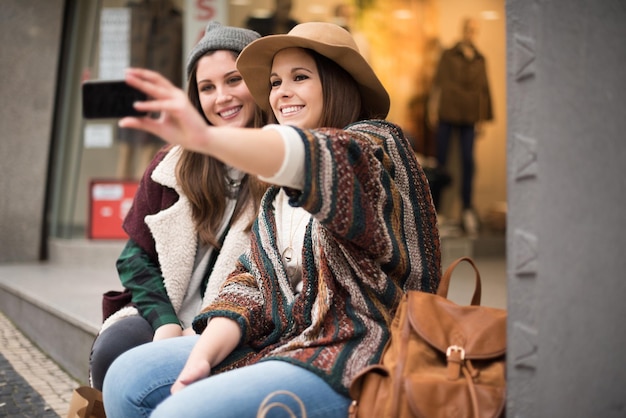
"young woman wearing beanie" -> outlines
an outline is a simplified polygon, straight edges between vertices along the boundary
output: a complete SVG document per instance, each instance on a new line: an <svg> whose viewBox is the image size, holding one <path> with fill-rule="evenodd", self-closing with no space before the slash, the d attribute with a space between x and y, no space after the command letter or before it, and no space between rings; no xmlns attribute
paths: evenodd
<svg viewBox="0 0 626 418"><path fill-rule="evenodd" d="M255 417L267 396L277 395L270 405L284 404L296 412L298 407L280 393L287 391L302 401L308 417L347 417L349 404L348 387L356 373L379 360L389 336L389 324L404 292L412 288L435 293L440 279L440 248L435 213L426 178L400 128L384 120L389 109L389 96L372 69L361 56L350 33L335 24L310 22L298 25L287 34L263 37L246 47L236 63L259 106L272 112L278 124L256 129L206 126L188 111L190 106L183 93L160 75L149 70L130 69L126 81L155 99L135 104L138 110L162 112L160 119L124 118L119 125L145 130L186 148L209 155L273 184L264 195L249 250L243 254L215 300L194 319L194 328L200 335L150 343L126 352L113 363L104 385L104 404L109 417L135 416L168 417Z"/></svg>
<svg viewBox="0 0 626 418"><path fill-rule="evenodd" d="M92 386L101 390L105 375L112 361L128 349L144 343L193 333L191 326L194 316L214 299L239 255L249 246L249 232L264 190L257 179L210 156L185 149L177 145L168 145L157 154L144 174L130 210L123 224L130 238L116 263L122 285L131 292L133 306L122 309L106 319L93 345L90 360L90 378ZM261 35L254 31L224 26L212 21L207 27L203 37L191 52L187 62L189 111L205 125L239 127L263 126L264 114L256 104L235 64L237 57L244 47Z"/></svg>

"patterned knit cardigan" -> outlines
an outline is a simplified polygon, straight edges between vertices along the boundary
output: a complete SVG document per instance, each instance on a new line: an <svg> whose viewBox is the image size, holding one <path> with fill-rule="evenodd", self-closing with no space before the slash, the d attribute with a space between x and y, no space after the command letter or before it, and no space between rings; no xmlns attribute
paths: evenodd
<svg viewBox="0 0 626 418"><path fill-rule="evenodd" d="M241 346L217 368L217 372L267 359L287 361L306 368L323 378L338 392L347 395L350 381L359 370L378 361L389 336L389 325L403 292L412 289L435 293L440 279L440 246L435 212L426 178L408 142L398 127L384 121L366 121L353 124L344 129L298 130L305 147L305 184L302 191L287 190L291 205L306 208L314 217L307 226L303 251L303 291L297 295L293 294L277 245L277 228L273 202L280 188L271 186L264 197L260 214L253 228L254 237L250 250L240 257L236 270L229 276L216 301L195 318L194 327L198 333L204 329L209 318L219 316L237 320L242 330Z"/></svg>

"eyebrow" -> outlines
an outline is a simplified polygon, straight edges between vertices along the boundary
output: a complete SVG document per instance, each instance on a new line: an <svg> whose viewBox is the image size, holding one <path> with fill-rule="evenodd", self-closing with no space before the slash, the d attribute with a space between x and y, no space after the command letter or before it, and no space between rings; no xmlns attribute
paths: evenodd
<svg viewBox="0 0 626 418"><path fill-rule="evenodd" d="M311 70L305 67L295 67L291 69L290 73L292 73L300 71L304 71L312 74L313 72L313 70ZM275 72L271 72L273 73L270 73L270 77L274 76L278 76Z"/></svg>
<svg viewBox="0 0 626 418"><path fill-rule="evenodd" d="M238 73L238 71L239 70L235 69L226 73L225 73L223 78L227 78L234 74ZM212 82L212 79L197 79L197 83Z"/></svg>

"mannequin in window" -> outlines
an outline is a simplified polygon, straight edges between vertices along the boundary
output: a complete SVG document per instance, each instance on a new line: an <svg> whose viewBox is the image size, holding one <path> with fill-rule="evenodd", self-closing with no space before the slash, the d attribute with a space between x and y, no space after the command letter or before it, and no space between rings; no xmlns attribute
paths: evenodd
<svg viewBox="0 0 626 418"><path fill-rule="evenodd" d="M365 34L358 29L357 22L357 13L355 8L356 7L349 3L339 3L334 7L333 14L333 22L341 26L352 34L353 37L362 56L369 62L370 60L370 47L369 42Z"/></svg>
<svg viewBox="0 0 626 418"><path fill-rule="evenodd" d="M476 19L467 18L462 21L462 39L453 47L443 52L435 75L431 97L435 104L437 111L432 113L433 118L432 122L437 128L437 159L440 167L445 167L451 137L453 133L458 132L462 164L461 194L462 204L462 227L468 236L475 237L478 233L479 225L472 201L472 187L474 171L474 142L477 134L480 130L480 123L493 118L489 85L486 70L486 61L484 56L479 52L474 43L478 28ZM439 192L434 191L433 198L437 211L441 213L441 197Z"/></svg>
<svg viewBox="0 0 626 418"><path fill-rule="evenodd" d="M249 16L246 22L246 27L257 32L262 36L277 34L284 34L288 32L300 22L291 17L291 12L293 4L292 0L275 0L273 13L269 16L259 16L253 15Z"/></svg>

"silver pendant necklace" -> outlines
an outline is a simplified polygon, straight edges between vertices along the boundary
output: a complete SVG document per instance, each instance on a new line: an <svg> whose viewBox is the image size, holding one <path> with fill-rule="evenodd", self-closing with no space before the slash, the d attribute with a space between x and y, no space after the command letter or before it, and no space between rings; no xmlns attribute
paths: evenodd
<svg viewBox="0 0 626 418"><path fill-rule="evenodd" d="M309 217L308 212L304 211L304 214L301 214L294 229L294 215L297 210L293 208L291 212L289 231L289 243L286 248L282 251L281 256L285 263L290 263L294 259L294 255L293 241L296 234L301 224L304 219Z"/></svg>
<svg viewBox="0 0 626 418"><path fill-rule="evenodd" d="M227 190L230 198L236 198L237 195L245 174L234 169L230 168L226 170L226 180ZM237 177L230 177L234 174Z"/></svg>

